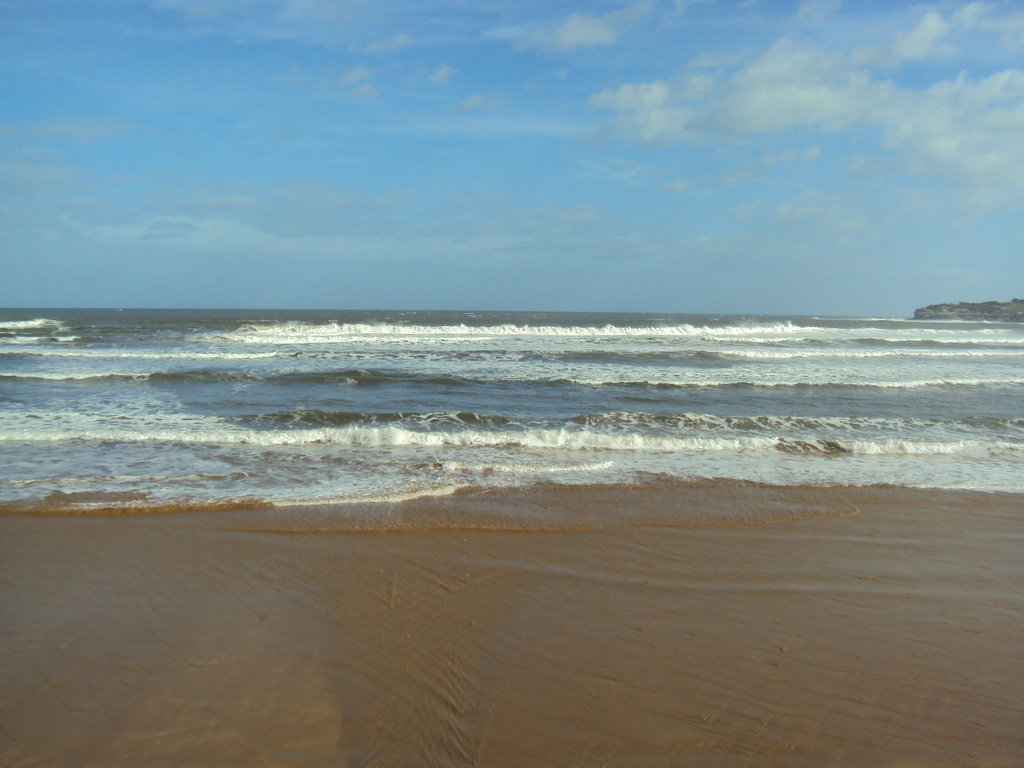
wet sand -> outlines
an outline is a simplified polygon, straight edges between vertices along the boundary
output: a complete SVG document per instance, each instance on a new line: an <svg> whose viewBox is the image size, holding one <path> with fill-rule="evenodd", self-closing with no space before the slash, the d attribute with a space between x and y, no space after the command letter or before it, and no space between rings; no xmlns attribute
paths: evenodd
<svg viewBox="0 0 1024 768"><path fill-rule="evenodd" d="M652 483L639 487L542 488L506 493L467 494L374 507L184 511L172 514L5 514L0 528L0 766L824 766L1021 766L1024 762L1024 504L1021 496L876 488L778 488L740 483Z"/></svg>

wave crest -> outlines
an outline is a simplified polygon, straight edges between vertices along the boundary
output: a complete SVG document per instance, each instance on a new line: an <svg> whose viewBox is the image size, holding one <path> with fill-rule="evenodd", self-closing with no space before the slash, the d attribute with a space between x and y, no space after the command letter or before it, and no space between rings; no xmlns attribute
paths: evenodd
<svg viewBox="0 0 1024 768"><path fill-rule="evenodd" d="M300 344L348 341L361 337L393 337L404 338L427 337L481 338L496 337L558 337L581 338L604 337L736 337L760 334L781 335L799 332L800 328L791 322L773 324L757 324L737 326L694 326L689 324L639 327L606 325L602 326L538 326L507 324L487 326L455 325L405 325L378 323L335 323L319 324L287 323L268 325L245 324L233 332L218 334L217 339L238 343Z"/></svg>
<svg viewBox="0 0 1024 768"><path fill-rule="evenodd" d="M962 439L851 439L828 437L783 437L769 433L762 435L700 435L678 436L605 431L586 427L534 427L519 429L476 429L472 428L422 429L399 423L371 425L361 423L342 426L331 425L274 431L223 426L208 428L155 428L144 432L101 427L80 430L58 429L43 431L18 427L0 430L0 441L45 442L71 440L129 442L164 442L176 444L244 444L262 447L329 445L378 449L417 448L479 448L582 452L668 453L685 452L693 453L726 452L753 454L780 452L797 455L862 456L961 455L980 458L996 455L1024 457L1024 443Z"/></svg>
<svg viewBox="0 0 1024 768"><path fill-rule="evenodd" d="M16 331L23 330L50 329L56 329L63 328L64 324L60 321L47 318L37 318L32 320L12 321L14 320L0 321L0 330Z"/></svg>

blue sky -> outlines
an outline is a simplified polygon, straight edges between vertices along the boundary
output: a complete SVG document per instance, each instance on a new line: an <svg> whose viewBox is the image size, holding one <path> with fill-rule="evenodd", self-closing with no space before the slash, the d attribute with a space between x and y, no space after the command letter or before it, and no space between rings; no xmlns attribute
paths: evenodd
<svg viewBox="0 0 1024 768"><path fill-rule="evenodd" d="M907 315L917 306L938 301L1024 296L1024 4L1012 2L918 4L846 0L642 0L638 2L530 0L0 0L0 306L41 306L499 309Z"/></svg>

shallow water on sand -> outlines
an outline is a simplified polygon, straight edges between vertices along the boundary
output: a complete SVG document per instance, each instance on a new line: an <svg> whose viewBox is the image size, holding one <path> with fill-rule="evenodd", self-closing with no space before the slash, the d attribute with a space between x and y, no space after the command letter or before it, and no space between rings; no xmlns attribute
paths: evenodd
<svg viewBox="0 0 1024 768"><path fill-rule="evenodd" d="M1024 714L1019 706L1024 666L1018 643L1024 628L1022 496L880 487L782 487L723 481L684 483L661 480L639 485L548 486L454 494L402 503L101 517L0 516L0 654L0 763L6 766L434 766L787 766L1005 766L1024 764Z"/></svg>

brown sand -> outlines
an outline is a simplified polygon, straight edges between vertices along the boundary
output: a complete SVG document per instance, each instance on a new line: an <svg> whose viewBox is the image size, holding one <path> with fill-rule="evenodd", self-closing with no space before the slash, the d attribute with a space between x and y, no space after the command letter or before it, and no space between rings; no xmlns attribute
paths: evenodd
<svg viewBox="0 0 1024 768"><path fill-rule="evenodd" d="M1019 496L867 488L775 488L744 483L651 483L640 488L542 488L364 508L195 512L101 516L0 516L0 766L826 766L1024 766L1024 500Z"/></svg>

